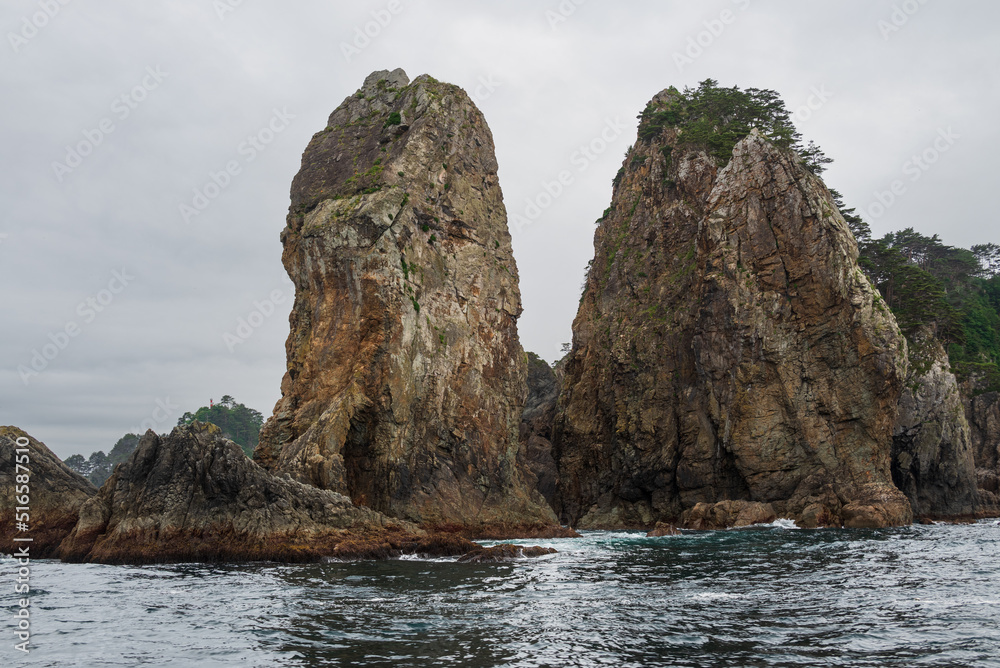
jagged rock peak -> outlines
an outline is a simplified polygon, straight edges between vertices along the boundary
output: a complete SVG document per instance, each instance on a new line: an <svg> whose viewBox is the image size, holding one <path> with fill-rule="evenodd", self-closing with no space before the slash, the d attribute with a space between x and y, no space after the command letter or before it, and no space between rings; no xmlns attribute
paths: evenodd
<svg viewBox="0 0 1000 668"><path fill-rule="evenodd" d="M524 480L517 456L520 415L526 392L526 365L515 327L522 307L492 138L484 117L464 91L423 74L409 83L402 70L375 72L331 114L327 127L315 135L303 155L302 166L292 183L290 209L285 230L283 262L296 287L281 399L263 430L255 459L270 470L287 472L299 480L350 496L356 503L427 525L500 526L555 525L555 516Z"/></svg>
<svg viewBox="0 0 1000 668"><path fill-rule="evenodd" d="M347 497L267 473L245 455L239 446L224 437L218 426L196 422L176 428L164 438L148 430L129 459L119 465L97 495L82 506L78 523L58 550L63 560L111 563L138 563L195 561L246 561L257 560L312 561L335 554L338 544L348 538L390 530L413 531L417 528L396 522L369 509L355 507Z"/></svg>
<svg viewBox="0 0 1000 668"><path fill-rule="evenodd" d="M712 123L701 125L703 144L677 123L676 92L668 89L651 101L615 185L612 205L595 232L595 255L585 285L552 437L560 474L560 500L563 519L584 528L648 528L659 522L675 522L696 505L738 500L771 505L777 515L814 525L884 526L912 521L909 503L890 481L890 450L898 400L905 372L906 343L888 309L857 265L857 245L826 188L793 150L776 145L761 132L748 132L723 155L726 140L712 135Z"/></svg>

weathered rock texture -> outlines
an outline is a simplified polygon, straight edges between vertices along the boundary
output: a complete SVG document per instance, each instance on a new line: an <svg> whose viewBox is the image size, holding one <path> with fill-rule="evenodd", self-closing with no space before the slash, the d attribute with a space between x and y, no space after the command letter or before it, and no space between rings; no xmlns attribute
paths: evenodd
<svg viewBox="0 0 1000 668"><path fill-rule="evenodd" d="M81 506L78 523L59 548L59 556L65 560L111 563L278 560L283 561L315 561L324 556L338 556L338 546L346 540L384 544L390 535L416 541L419 530L366 508L356 508L347 497L268 473L246 457L238 445L222 437L219 427L196 422L176 429L166 438L147 431L129 460L119 465L97 495Z"/></svg>
<svg viewBox="0 0 1000 668"><path fill-rule="evenodd" d="M978 486L980 490L982 507L981 512L993 515L1000 513L1000 393L992 392L976 395L970 387L965 404L966 413L971 430L971 440L973 447Z"/></svg>
<svg viewBox="0 0 1000 668"><path fill-rule="evenodd" d="M326 129L316 134L303 155L301 170L293 181L282 260L296 287L281 399L263 430L255 459L268 470L286 472L298 480L350 496L354 501L393 516L429 525L502 526L555 525L555 515L525 482L517 466L518 430L525 393L525 362L515 326L522 308L491 133L482 115L463 90L422 75L410 83L402 70L372 73L362 88L333 112Z"/></svg>
<svg viewBox="0 0 1000 668"><path fill-rule="evenodd" d="M974 459L969 428L958 383L950 368L948 357L942 345L929 332L918 332L911 337L909 370L900 400L900 409L893 435L892 475L895 485L906 494L916 516L932 519L945 519L950 517L971 516L980 510Z"/></svg>
<svg viewBox="0 0 1000 668"><path fill-rule="evenodd" d="M715 530L720 529L746 527L758 524L765 524L773 522L778 518L773 506L768 503L729 500L716 503L699 503L682 514L681 523L684 528L698 530Z"/></svg>
<svg viewBox="0 0 1000 668"><path fill-rule="evenodd" d="M857 266L857 245L821 180L809 172L798 158L754 132L736 145L729 163L722 169L702 151L683 144L676 129L668 127L630 150L609 210L595 232L595 253L574 327L574 340L554 428L554 449L559 468L562 518L580 528L651 527L659 521L674 521L697 504L739 499L770 504L778 516L799 519L805 514L831 525L863 526L908 524L913 518L907 499L892 485L890 470L892 431L905 372L906 344L890 312ZM666 91L653 100L654 109L670 101Z"/></svg>
<svg viewBox="0 0 1000 668"><path fill-rule="evenodd" d="M561 367L552 368L543 360L532 353L528 353L528 393L520 425L520 458L529 481L541 494L550 506L556 506L558 472L552 452L551 433L560 386L563 375Z"/></svg>
<svg viewBox="0 0 1000 668"><path fill-rule="evenodd" d="M88 499L97 493L97 489L87 480L70 469L42 443L16 427L4 426L0 428L0 545L0 552L10 553L27 544L31 558L47 558L52 556L62 540L77 523L79 508ZM18 506L28 507L27 531L18 531ZM13 538L32 538L30 543L14 543ZM19 499L26 490L29 503L21 503ZM27 447L28 453L15 452Z"/></svg>

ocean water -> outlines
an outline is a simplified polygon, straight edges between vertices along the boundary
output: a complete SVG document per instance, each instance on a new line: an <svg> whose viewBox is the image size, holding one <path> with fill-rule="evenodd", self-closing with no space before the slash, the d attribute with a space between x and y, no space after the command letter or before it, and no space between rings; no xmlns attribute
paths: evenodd
<svg viewBox="0 0 1000 668"><path fill-rule="evenodd" d="M583 538L520 542L556 547L559 554L499 565L459 564L452 560L406 560L367 563L207 565L119 567L39 561L32 564L31 654L14 651L14 563L0 561L0 590L7 620L0 624L0 665L11 666L474 666L1000 666L1000 524L993 520L970 525L931 525L888 530L799 530L786 521L758 528L647 538L638 533L588 532Z"/></svg>

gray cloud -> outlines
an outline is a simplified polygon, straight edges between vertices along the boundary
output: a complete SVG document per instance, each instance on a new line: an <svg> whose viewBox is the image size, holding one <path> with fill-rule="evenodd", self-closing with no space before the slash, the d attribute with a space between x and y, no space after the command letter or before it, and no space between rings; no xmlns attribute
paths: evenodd
<svg viewBox="0 0 1000 668"><path fill-rule="evenodd" d="M817 86L832 94L801 118L800 129L836 160L826 178L853 206L867 209L894 180L904 179L907 190L871 224L877 234L909 226L958 246L1000 240L992 213L992 158L1000 144L995 116L1000 98L996 29L1000 6L985 0L869 2L860 0L683 2L517 1L503 3L402 0L394 14L387 2L335 3L246 0L221 17L208 1L68 3L22 44L17 37L41 10L37 0L10 0L0 10L0 76L5 102L0 111L0 194L6 210L0 228L3 321L0 326L0 422L22 426L62 455L109 448L122 433L177 407L159 429L166 430L180 414L227 393L267 414L279 396L292 288L279 259L290 182L305 146L333 109L375 69L402 67L413 77L425 72L462 86L476 98L493 129L509 215L538 214L513 234L525 308L519 329L526 348L552 360L569 336L585 265L592 255L593 222L610 202L611 180L635 134L636 116L656 91L716 77L722 84L775 88L793 109L808 104ZM289 297L231 352L224 338L276 289ZM948 128L960 137L912 182L905 165ZM121 270L134 277L90 320L86 299L98 299ZM25 385L18 370L51 343L59 352ZM81 141L96 144L68 174L53 171ZM187 223L179 208L207 190L215 196ZM918 9L885 37L878 21L892 22L894 7ZM293 117L280 132L266 132L276 111ZM80 328L62 350L57 344L71 322ZM270 140L260 151L246 151L250 136ZM565 171L573 177L559 189L552 186ZM240 173L218 177L234 161ZM226 185L212 189L213 174ZM345 58L344 43L358 51Z"/></svg>

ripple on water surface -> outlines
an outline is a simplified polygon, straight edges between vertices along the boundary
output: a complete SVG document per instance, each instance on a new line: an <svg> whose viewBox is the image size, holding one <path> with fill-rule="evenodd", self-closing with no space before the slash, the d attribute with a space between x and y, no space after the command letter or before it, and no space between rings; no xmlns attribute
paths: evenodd
<svg viewBox="0 0 1000 668"><path fill-rule="evenodd" d="M785 522L758 528L651 538L631 532L587 532L583 538L521 542L555 547L559 554L508 564L459 564L449 560L277 565L119 567L36 562L32 572L32 651L25 666L309 666L313 665L416 666L1000 666L1000 526L992 521L962 526L940 525L887 530L798 530ZM13 580L16 566L9 560L0 563L0 579Z"/></svg>

